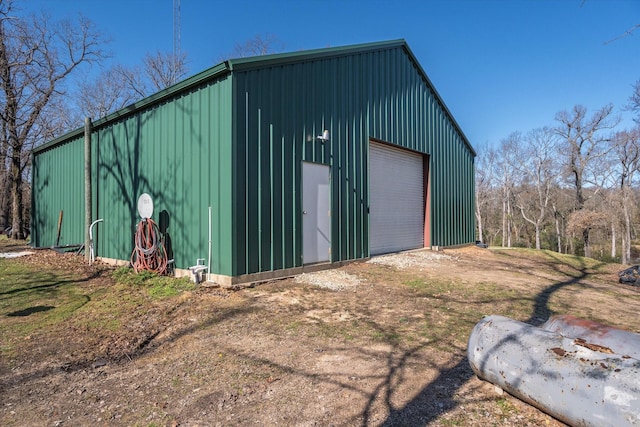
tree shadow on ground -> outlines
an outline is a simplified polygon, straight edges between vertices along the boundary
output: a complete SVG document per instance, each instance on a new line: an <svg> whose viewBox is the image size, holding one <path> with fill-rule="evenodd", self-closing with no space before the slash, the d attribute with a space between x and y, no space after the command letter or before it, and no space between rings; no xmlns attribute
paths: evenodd
<svg viewBox="0 0 640 427"><path fill-rule="evenodd" d="M442 368L433 361L425 360L420 364L429 370L438 369L437 377L424 386L412 399L402 406L394 405L393 398L406 378L409 367L429 344L419 344L410 348L398 349L390 338L386 342L390 349L382 352L358 348L361 355L385 359L385 368L367 379L375 382L374 386L365 387L344 379L344 373L337 371L319 376L317 372L302 369L293 364L282 363L270 358L257 356L251 353L251 349L229 348L225 350L239 356L293 375L338 386L342 389L352 391L365 400L362 407L349 424L366 426L374 424L387 426L406 425L425 425L435 421L444 414L455 409L460 403L457 394L463 384L472 378L474 374L466 358L457 355L446 363L446 367ZM249 305L209 315L201 321L175 328L172 333L164 334L162 330L155 330L130 354L123 355L120 359L109 360L110 364L127 363L136 358L163 348L170 343L174 343L182 337L207 329L256 309ZM528 323L539 325L554 313L550 306L551 297L562 289L579 284L588 277L590 269L585 266L576 267L573 272L561 271L560 264L549 261L549 266L566 280L554 282L542 289L533 299L533 308ZM93 368L93 360L78 359L71 363L46 367L0 379L0 391L19 384L40 379L63 371L70 372ZM393 337L398 332L372 322L382 336ZM381 424L375 413L381 402L389 413ZM456 354L462 353L463 349L457 349ZM335 348L331 350L340 351L344 349Z"/></svg>
<svg viewBox="0 0 640 427"><path fill-rule="evenodd" d="M8 290L9 291L0 292L0 296L4 295L9 296L21 293L27 293L37 291L44 291L61 287L69 284L80 283L84 283L103 276L103 270L97 270L91 274L79 279L74 278L68 279L58 279L58 276L53 274L48 274L47 278L39 277L39 282L43 281L50 282L42 285L26 286Z"/></svg>
<svg viewBox="0 0 640 427"><path fill-rule="evenodd" d="M386 426L409 425L418 421L423 425L429 424L445 413L456 408L459 404L456 400L455 395L461 385L473 378L474 373L469 364L467 358L463 358L453 367L440 371L438 377L423 388L411 401L398 409L388 405L389 415L382 425ZM562 289L579 284L588 277L590 271L604 265L600 264L590 268L583 263L569 274L560 267L564 266L557 260L553 258L545 264L563 277L572 276L567 279L547 286L535 296L533 309L530 317L525 322L534 326L540 326L555 314L549 304L553 295ZM447 386L451 381L451 377L459 379L459 386L453 389ZM367 412L366 408L363 412L365 416L362 425L369 425L369 420L366 416ZM447 395L442 395L440 390L451 390ZM434 399L438 402L435 406Z"/></svg>
<svg viewBox="0 0 640 427"><path fill-rule="evenodd" d="M57 308L54 306L47 306L39 305L16 311L6 314L6 316L13 317L25 317L35 313L43 312L51 310Z"/></svg>

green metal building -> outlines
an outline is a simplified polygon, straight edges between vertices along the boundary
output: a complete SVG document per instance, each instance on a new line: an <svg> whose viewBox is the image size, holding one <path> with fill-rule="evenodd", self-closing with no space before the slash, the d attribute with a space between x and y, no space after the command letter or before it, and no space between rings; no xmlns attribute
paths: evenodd
<svg viewBox="0 0 640 427"><path fill-rule="evenodd" d="M474 194L474 162L475 152L404 40L393 41L229 60L93 123L91 133L92 219L105 219L96 229L96 255L107 260L128 260L132 252L134 228L139 221L137 199L143 192L153 197L155 222L162 217L166 239L171 242L176 269L185 269L210 256L210 277L223 284L264 279L383 253L423 247L464 245L475 241ZM84 129L78 129L37 148L33 154L32 242L38 248L56 244L59 211L65 212L59 245L83 242L86 229L84 203Z"/></svg>

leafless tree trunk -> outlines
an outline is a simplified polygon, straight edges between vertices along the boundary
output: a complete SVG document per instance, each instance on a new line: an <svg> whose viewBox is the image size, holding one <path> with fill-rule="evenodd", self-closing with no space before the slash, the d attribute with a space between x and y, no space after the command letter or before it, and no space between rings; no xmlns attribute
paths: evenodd
<svg viewBox="0 0 640 427"><path fill-rule="evenodd" d="M584 252L584 256L588 258L591 257L591 250L590 233L590 229L586 227L582 229L582 236L584 244L583 250Z"/></svg>
<svg viewBox="0 0 640 427"><path fill-rule="evenodd" d="M11 191L11 178L8 160L9 149L8 140L5 129L4 122L0 120L0 228L0 232L3 232L5 227L8 227L10 223L10 217L11 203L10 199Z"/></svg>
<svg viewBox="0 0 640 427"><path fill-rule="evenodd" d="M506 247L507 241L507 223L508 219L507 210L507 200L504 193L504 189L503 188L502 205L502 240L501 245L502 247Z"/></svg>
<svg viewBox="0 0 640 427"><path fill-rule="evenodd" d="M569 240L568 238L569 244L569 253L573 255L576 253L574 241L575 235L574 233L570 233Z"/></svg>
<svg viewBox="0 0 640 427"><path fill-rule="evenodd" d="M622 263L627 264L630 259L630 246L632 230L631 228L632 218L632 211L635 206L631 188L635 174L640 169L640 127L637 127L631 131L618 132L614 138L614 144L613 155L615 156L616 170L620 173L618 177L622 218L622 223L624 227L622 238L623 243L622 250Z"/></svg>
<svg viewBox="0 0 640 427"><path fill-rule="evenodd" d="M616 254L616 229L615 222L612 218L611 225L611 258L615 260ZM623 245L624 247L624 242Z"/></svg>
<svg viewBox="0 0 640 427"><path fill-rule="evenodd" d="M475 188L476 201L475 212L478 230L478 238L481 242L485 242L484 236L483 219L487 214L485 211L489 203L491 198L492 180L492 176L494 164L495 154L492 150L482 149L478 151L475 163L475 179L476 183Z"/></svg>
<svg viewBox="0 0 640 427"><path fill-rule="evenodd" d="M509 186L503 184L502 193L502 207L503 205L502 214L502 247L512 247L513 217L511 202L511 196L512 198L511 189Z"/></svg>
<svg viewBox="0 0 640 427"><path fill-rule="evenodd" d="M478 234L478 241L482 242L484 241L483 236L482 216L480 210L480 208L477 203L476 206L475 213L476 217Z"/></svg>
<svg viewBox="0 0 640 427"><path fill-rule="evenodd" d="M0 119L4 125L8 144L11 185L11 194L12 238L25 238L25 224L23 200L23 173L28 161L28 150L35 145L38 132L34 130L37 126L43 112L52 100L61 93L61 84L67 76L83 63L96 61L103 57L100 47L103 43L95 32L91 23L83 18L74 23L69 22L51 23L47 16L34 17L28 20L13 15L13 1L0 2Z"/></svg>
<svg viewBox="0 0 640 427"><path fill-rule="evenodd" d="M540 232L546 216L554 182L558 173L555 159L556 155L556 142L553 134L548 127L531 131L512 148L515 155L509 156L514 162L513 167L517 170L520 181L517 186L516 199L518 207L524 220L533 225L535 232L535 248L541 250Z"/></svg>
<svg viewBox="0 0 640 427"><path fill-rule="evenodd" d="M513 221L513 208L512 204L514 184L517 180L515 175L517 171L514 167L514 162L513 157L517 155L516 147L520 144L521 136L519 132L514 132L501 142L497 161L498 165L496 169L501 188L502 196L502 225L503 231L502 246L512 247Z"/></svg>
<svg viewBox="0 0 640 427"><path fill-rule="evenodd" d="M624 204L624 228L625 226L624 234L622 237L622 256L621 263L626 264L630 263L631 255L631 220L628 207Z"/></svg>
<svg viewBox="0 0 640 427"><path fill-rule="evenodd" d="M512 211L511 202L510 192L508 192L509 196L507 199L507 247L512 247L512 241L513 221L513 215Z"/></svg>
<svg viewBox="0 0 640 427"><path fill-rule="evenodd" d="M554 213L554 219L556 235L558 253L563 253L562 246L562 235L560 225L560 214L557 210L555 204L552 206Z"/></svg>

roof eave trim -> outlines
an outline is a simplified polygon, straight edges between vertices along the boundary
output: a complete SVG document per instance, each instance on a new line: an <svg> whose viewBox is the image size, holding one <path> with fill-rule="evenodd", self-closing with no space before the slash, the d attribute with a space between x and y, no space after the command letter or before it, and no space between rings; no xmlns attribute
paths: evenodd
<svg viewBox="0 0 640 427"><path fill-rule="evenodd" d="M273 54L243 58L232 59L228 61L231 70L236 71L242 71L257 68L267 67L271 65L281 65L289 63L294 63L302 61L316 60L344 55L351 55L371 51L396 48L402 46L406 46L406 41L402 39L386 41L344 46L332 48L324 48L277 54Z"/></svg>

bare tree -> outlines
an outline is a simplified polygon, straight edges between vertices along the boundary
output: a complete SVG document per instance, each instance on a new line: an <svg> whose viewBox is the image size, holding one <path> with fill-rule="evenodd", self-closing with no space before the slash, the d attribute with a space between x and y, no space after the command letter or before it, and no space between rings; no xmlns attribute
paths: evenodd
<svg viewBox="0 0 640 427"><path fill-rule="evenodd" d="M637 80L633 86L633 90L632 94L629 98L628 103L625 109L632 111L637 115L633 119L636 123L640 124L640 80Z"/></svg>
<svg viewBox="0 0 640 427"><path fill-rule="evenodd" d="M505 139L501 141L498 160L496 163L496 175L500 183L502 199L502 247L511 247L513 234L513 202L514 196L513 191L515 183L518 179L515 175L519 172L513 167L516 162L515 157L518 157L517 148L521 143L522 135L518 132L514 132Z"/></svg>
<svg viewBox="0 0 640 427"><path fill-rule="evenodd" d="M222 61L233 58L239 58L264 55L272 53L277 53L283 51L283 45L275 35L266 33L264 35L258 34L252 38L242 43L236 43L233 50L229 53L222 56L219 61Z"/></svg>
<svg viewBox="0 0 640 427"><path fill-rule="evenodd" d="M513 167L519 171L520 182L515 193L516 204L524 220L531 224L535 230L535 248L541 250L540 232L547 214L553 189L558 175L558 166L556 161L557 153L557 140L553 132L548 128L533 129L522 139L520 144L513 146L514 154L511 158L514 162Z"/></svg>
<svg viewBox="0 0 640 427"><path fill-rule="evenodd" d="M84 115L89 117L96 118L103 117L134 102L143 97L145 92L142 84L132 71L131 71L119 65L102 72L94 81L86 81L81 84L77 100L80 108ZM80 120L75 123L82 123Z"/></svg>
<svg viewBox="0 0 640 427"><path fill-rule="evenodd" d="M65 21L54 24L47 15L22 18L14 15L13 1L2 1L0 7L0 116L4 129L3 135L7 138L7 154L9 165L11 185L11 196L12 238L25 238L25 222L23 204L23 173L27 164L29 148L37 144L43 133L36 131L40 118L54 98L64 93L64 80L82 64L100 60L103 56L102 48L103 42L91 22L82 17L76 22Z"/></svg>
<svg viewBox="0 0 640 427"><path fill-rule="evenodd" d="M147 54L144 59L144 71L147 78L149 79L151 91L154 92L164 89L180 81L187 74L186 61L186 57L183 53L178 56L172 53L167 54L159 51L154 54Z"/></svg>
<svg viewBox="0 0 640 427"><path fill-rule="evenodd" d="M585 184L591 184L595 187L594 196L602 187L603 175L597 167L599 162L606 157L611 149L611 136L604 132L611 130L618 124L619 120L611 117L613 105L609 104L594 113L591 117L587 117L587 109L579 105L574 106L571 112L563 111L557 113L555 120L559 123L554 132L561 138L561 143L565 145L561 150L565 158L565 165L569 181L575 192L575 210L579 211L584 208L587 197L584 191ZM589 230L594 227L587 227L582 230L582 237L584 245L585 256L589 257ZM577 221L573 224L585 224L589 221Z"/></svg>
<svg viewBox="0 0 640 427"><path fill-rule="evenodd" d="M622 252L621 263L626 264L630 261L631 253L632 217L635 210L635 205L632 187L633 180L640 167L640 126L630 131L617 132L614 138L615 143L613 153L617 164L619 193L619 201L621 209L623 233L622 238Z"/></svg>
<svg viewBox="0 0 640 427"><path fill-rule="evenodd" d="M496 154L492 149L483 148L478 151L475 162L475 198L476 200L475 213L478 232L478 238L480 242L485 242L484 236L485 232L483 227L484 223L483 219L488 215L486 209L492 197L493 177L493 171Z"/></svg>
<svg viewBox="0 0 640 427"><path fill-rule="evenodd" d="M144 57L141 65L128 68L120 65L114 68L111 78L119 79L122 86L122 92L124 97L120 103L123 106L135 101L151 95L176 83L186 76L188 70L186 66L187 61L186 55L182 54L178 57L173 54L167 54L159 51L154 54L148 54Z"/></svg>
<svg viewBox="0 0 640 427"><path fill-rule="evenodd" d="M126 106L174 84L186 76L187 72L185 54L177 58L172 54L165 54L160 51L155 54L145 56L141 65L132 67L126 67L122 65L117 65L106 70L93 80L82 83L80 87L78 98L79 107L86 116L97 118L103 117Z"/></svg>

